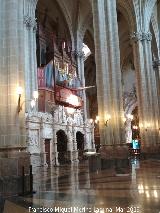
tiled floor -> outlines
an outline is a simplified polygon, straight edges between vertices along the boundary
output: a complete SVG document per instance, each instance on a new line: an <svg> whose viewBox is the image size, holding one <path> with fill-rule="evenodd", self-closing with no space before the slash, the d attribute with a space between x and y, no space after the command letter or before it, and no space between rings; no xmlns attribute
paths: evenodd
<svg viewBox="0 0 160 213"><path fill-rule="evenodd" d="M160 213L160 161L156 160L143 160L139 161L135 159L132 159L131 166L128 174L123 172L119 173L115 172L115 170L105 170L94 172L89 172L87 164L87 161L80 164L79 165L55 167L46 169L42 168L34 175L34 188L36 192L33 196L19 197L14 197L8 198L5 202L3 213L44 212L77 212L106 213L110 212L117 213L115 212L132 213Z"/></svg>

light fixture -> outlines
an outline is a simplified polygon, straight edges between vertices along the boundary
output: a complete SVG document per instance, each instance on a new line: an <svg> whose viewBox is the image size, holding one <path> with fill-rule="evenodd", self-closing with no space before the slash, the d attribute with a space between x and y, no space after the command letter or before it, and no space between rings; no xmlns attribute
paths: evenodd
<svg viewBox="0 0 160 213"><path fill-rule="evenodd" d="M97 115L95 120L95 124L99 124L99 116Z"/></svg>
<svg viewBox="0 0 160 213"><path fill-rule="evenodd" d="M66 107L67 113L69 114L73 114L75 111L75 109L70 107Z"/></svg>
<svg viewBox="0 0 160 213"><path fill-rule="evenodd" d="M108 124L108 123L111 118L111 115L109 114L108 113L105 117L105 123L104 123L107 128Z"/></svg>
<svg viewBox="0 0 160 213"><path fill-rule="evenodd" d="M131 114L127 114L127 118L131 120L133 120L133 115Z"/></svg>
<svg viewBox="0 0 160 213"><path fill-rule="evenodd" d="M34 108L36 104L35 100L31 100L31 104L30 102L32 108Z"/></svg>
<svg viewBox="0 0 160 213"><path fill-rule="evenodd" d="M34 91L33 94L33 98L35 99L30 100L26 100L21 103L21 96L23 92L23 91L22 87L18 86L17 89L17 93L19 96L18 101L18 105L17 110L19 114L22 109L23 104L26 102L30 102L31 108L34 108L36 104L36 100L38 99L38 91Z"/></svg>
<svg viewBox="0 0 160 213"><path fill-rule="evenodd" d="M145 126L145 131L148 131L149 127L150 129L151 124L150 123L146 123Z"/></svg>
<svg viewBox="0 0 160 213"><path fill-rule="evenodd" d="M96 116L96 120L99 121L99 116Z"/></svg>
<svg viewBox="0 0 160 213"><path fill-rule="evenodd" d="M143 128L143 124L141 122L139 125L140 128Z"/></svg>
<svg viewBox="0 0 160 213"><path fill-rule="evenodd" d="M91 124L93 123L93 119L91 119L89 120Z"/></svg>
<svg viewBox="0 0 160 213"><path fill-rule="evenodd" d="M135 130L139 129L138 128L138 126L137 125L133 125L132 129L133 128Z"/></svg>
<svg viewBox="0 0 160 213"><path fill-rule="evenodd" d="M38 91L33 91L33 97L35 100L38 99L38 94L39 96Z"/></svg>
<svg viewBox="0 0 160 213"><path fill-rule="evenodd" d="M18 86L17 89L17 94L19 95L18 100L18 105L17 109L18 113L22 110L21 105L21 96L23 92L23 91L22 87Z"/></svg>
<svg viewBox="0 0 160 213"><path fill-rule="evenodd" d="M126 117L122 116L122 119L125 124L126 121Z"/></svg>
<svg viewBox="0 0 160 213"><path fill-rule="evenodd" d="M67 99L66 101L70 104L75 106L79 106L79 100L77 96L73 94L71 94Z"/></svg>

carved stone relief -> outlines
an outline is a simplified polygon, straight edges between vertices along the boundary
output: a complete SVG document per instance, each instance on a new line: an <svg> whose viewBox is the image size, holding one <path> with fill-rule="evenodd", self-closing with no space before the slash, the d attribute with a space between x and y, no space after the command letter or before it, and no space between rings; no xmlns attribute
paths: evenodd
<svg viewBox="0 0 160 213"><path fill-rule="evenodd" d="M53 145L52 150L55 150L55 156L57 152L55 147L56 145L57 138L56 137L56 132L59 130L64 130L68 138L68 148L72 153L72 151L77 149L76 142L76 132L79 131L83 133L84 134L85 144L85 149L92 148L92 144L93 130L94 126L88 121L84 122L83 117L81 110L75 110L74 114L69 114L64 107L60 106L57 106L54 110L52 114L39 112L30 112L26 114L27 129L28 135L28 149L30 153L40 152L43 153L44 151L44 144L40 144L45 140L43 139L49 139L53 140L52 147ZM46 162L43 163L45 166ZM45 161L45 158L43 160ZM85 127L85 132L84 130ZM36 149L34 148L37 147ZM39 152L38 150L39 147Z"/></svg>

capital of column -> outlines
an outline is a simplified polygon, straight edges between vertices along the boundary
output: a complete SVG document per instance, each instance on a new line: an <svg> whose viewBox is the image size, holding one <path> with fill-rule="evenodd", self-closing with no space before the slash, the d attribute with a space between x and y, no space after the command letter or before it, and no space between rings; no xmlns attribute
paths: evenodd
<svg viewBox="0 0 160 213"><path fill-rule="evenodd" d="M158 60L154 60L153 63L153 68L157 68L160 67L160 59L156 59Z"/></svg>
<svg viewBox="0 0 160 213"><path fill-rule="evenodd" d="M36 19L29 16L30 15L25 15L24 18L24 22L23 20L25 27L26 25L27 30L33 29L33 32L36 32L37 28L37 24Z"/></svg>
<svg viewBox="0 0 160 213"><path fill-rule="evenodd" d="M85 59L85 55L83 51L74 51L75 55L80 58Z"/></svg>
<svg viewBox="0 0 160 213"><path fill-rule="evenodd" d="M149 32L133 32L133 34L131 34L131 39L135 42L147 40L145 41L151 41L152 39L152 34Z"/></svg>

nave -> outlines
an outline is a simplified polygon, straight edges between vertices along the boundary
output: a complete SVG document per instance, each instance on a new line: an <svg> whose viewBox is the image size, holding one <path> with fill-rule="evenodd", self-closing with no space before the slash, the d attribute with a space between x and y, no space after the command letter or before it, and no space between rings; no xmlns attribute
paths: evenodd
<svg viewBox="0 0 160 213"><path fill-rule="evenodd" d="M17 197L6 197L3 213L17 213L40 212L97 212L101 213L110 212L114 212L159 213L160 209L159 198L160 200L160 171L157 169L160 165L160 161L152 159L148 160L140 160L136 158L132 158L130 161L130 165L128 169L115 169L98 170L93 172L88 170L88 159L78 164L65 166L46 168L47 169L41 168L34 175L34 189L36 192L33 196Z"/></svg>

